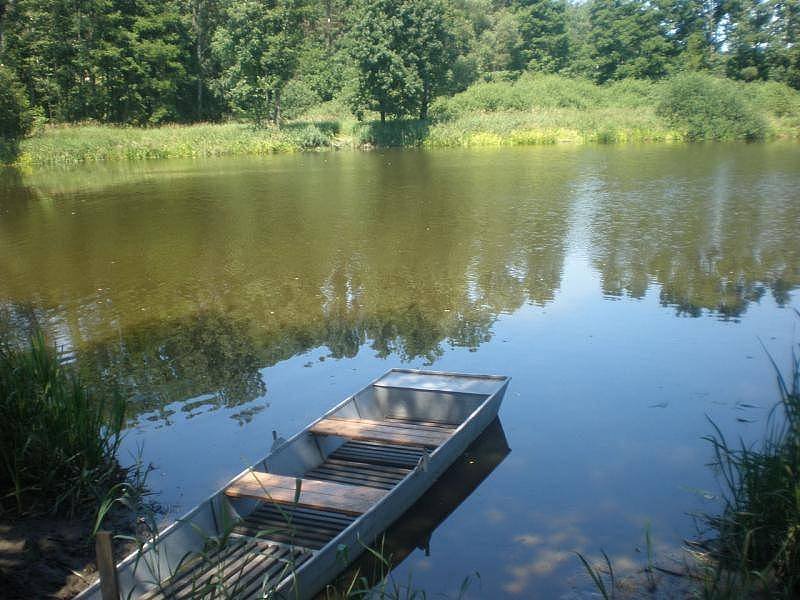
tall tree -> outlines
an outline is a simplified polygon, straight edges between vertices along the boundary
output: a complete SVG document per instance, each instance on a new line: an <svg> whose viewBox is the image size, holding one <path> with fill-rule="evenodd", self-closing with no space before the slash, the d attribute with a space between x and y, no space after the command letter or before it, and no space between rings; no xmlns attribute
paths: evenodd
<svg viewBox="0 0 800 600"><path fill-rule="evenodd" d="M355 113L361 115L365 109L379 111L381 122L385 121L387 116L403 116L413 110L422 87L419 75L415 68L406 62L402 49L402 42L404 38L402 1L388 0L361 0L352 14L352 22L350 46L352 56L357 68L357 77L355 91L351 98L351 106Z"/></svg>
<svg viewBox="0 0 800 600"><path fill-rule="evenodd" d="M661 12L646 0L593 0L589 9L589 35L588 46L594 69L593 77L598 82L629 77L655 79L666 75L673 53L673 47L667 37Z"/></svg>
<svg viewBox="0 0 800 600"><path fill-rule="evenodd" d="M213 44L216 53L224 67L221 79L226 95L233 106L253 116L259 124L272 112L272 120L279 126L281 122L281 94L286 84L296 72L303 35L302 26L308 14L308 6L304 0L237 0L228 5L226 26L217 29Z"/></svg>
<svg viewBox="0 0 800 600"><path fill-rule="evenodd" d="M569 52L569 41L566 22L566 3L562 0L521 0L517 13L520 33L522 38L521 55L525 67L532 70L547 72L556 72L562 70L567 64Z"/></svg>
<svg viewBox="0 0 800 600"><path fill-rule="evenodd" d="M457 51L453 29L453 18L443 0L409 0L403 3L402 17L405 39L401 40L402 48L405 59L416 72L421 84L419 95L419 119L427 119L428 109L434 95L442 91L447 84L450 66L455 59Z"/></svg>

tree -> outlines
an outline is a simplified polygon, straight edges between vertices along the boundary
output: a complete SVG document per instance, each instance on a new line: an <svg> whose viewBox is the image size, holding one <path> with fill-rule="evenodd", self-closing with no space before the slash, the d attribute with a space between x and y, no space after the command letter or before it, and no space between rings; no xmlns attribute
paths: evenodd
<svg viewBox="0 0 800 600"><path fill-rule="evenodd" d="M405 35L402 49L406 56L406 60L415 69L421 85L419 97L419 119L426 119L428 115L428 108L434 96L444 88L448 81L449 69L456 57L455 37L453 31L452 17L442 0L410 0L402 4L403 9L402 13Z"/></svg>
<svg viewBox="0 0 800 600"><path fill-rule="evenodd" d="M212 76L214 62L211 50L211 42L222 11L219 3L215 0L186 0L182 13L183 17L189 21L187 29L191 32L193 51L194 64L192 69L195 81L194 117L201 121L211 113L207 102L208 88L208 81Z"/></svg>
<svg viewBox="0 0 800 600"><path fill-rule="evenodd" d="M620 79L625 77L656 79L666 75L673 52L673 47L667 38L661 13L656 7L643 0L593 0L589 10L589 34L588 47L594 69L593 78L600 83L613 79Z"/></svg>
<svg viewBox="0 0 800 600"><path fill-rule="evenodd" d="M678 67L687 70L704 70L714 68L715 54L715 42L716 26L714 16L715 3L705 0L660 0L658 5L664 19L669 38L674 45L678 57L676 63Z"/></svg>
<svg viewBox="0 0 800 600"><path fill-rule="evenodd" d="M422 86L417 70L405 62L401 47L404 34L401 12L403 2L391 0L362 0L353 12L350 44L351 54L357 69L355 91L350 100L351 107L358 116L365 110L379 111L381 122L386 120L387 115L397 117L405 115L414 108Z"/></svg>
<svg viewBox="0 0 800 600"><path fill-rule="evenodd" d="M271 110L273 121L279 126L281 121L281 92L296 71L303 37L302 26L309 12L305 0L237 0L229 4L225 26L218 29L214 38L213 47L224 69L221 80L226 96L234 107L252 115L257 123L261 123Z"/></svg>
<svg viewBox="0 0 800 600"><path fill-rule="evenodd" d="M14 73L6 67L0 65L0 163L9 162L16 157L19 141L29 132L31 125L28 100L24 89Z"/></svg>
<svg viewBox="0 0 800 600"><path fill-rule="evenodd" d="M522 0L517 11L517 16L521 38L521 56L525 67L532 70L547 72L557 72L562 70L567 64L569 52L569 41L566 24L566 3L562 0Z"/></svg>
<svg viewBox="0 0 800 600"><path fill-rule="evenodd" d="M517 71L523 68L523 39L519 29L519 22L515 13L509 9L501 9L492 16L491 25L480 34L477 44L480 68L484 75L491 73L510 71Z"/></svg>
<svg viewBox="0 0 800 600"><path fill-rule="evenodd" d="M358 70L355 93L350 103L357 114L369 109L379 111L382 123L388 115L399 117L418 109L420 118L426 119L428 107L433 95L446 85L450 65L456 58L455 39L451 17L443 0L362 0L355 12L351 34L351 53Z"/></svg>

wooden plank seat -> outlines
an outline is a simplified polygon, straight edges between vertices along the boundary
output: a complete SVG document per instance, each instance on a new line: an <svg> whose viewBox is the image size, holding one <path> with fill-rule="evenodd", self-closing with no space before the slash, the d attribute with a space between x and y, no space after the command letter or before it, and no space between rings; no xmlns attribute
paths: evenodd
<svg viewBox="0 0 800 600"><path fill-rule="evenodd" d="M175 574L150 591L141 596L141 600L194 599L233 598L240 599L261 597L261 591L273 589L313 555L304 548L293 548L268 542L232 536L224 546L191 555L185 560Z"/></svg>
<svg viewBox="0 0 800 600"><path fill-rule="evenodd" d="M301 484L299 498L295 505L296 489L298 478L256 471L249 471L225 489L226 495L232 497L249 497L276 504L286 504L357 515L364 513L385 496L387 490L311 479L300 479Z"/></svg>
<svg viewBox="0 0 800 600"><path fill-rule="evenodd" d="M449 438L456 426L447 427L427 425L417 422L397 419L375 420L334 417L328 417L314 424L309 430L318 435L333 435L355 440L384 442L393 444L433 448L438 447Z"/></svg>

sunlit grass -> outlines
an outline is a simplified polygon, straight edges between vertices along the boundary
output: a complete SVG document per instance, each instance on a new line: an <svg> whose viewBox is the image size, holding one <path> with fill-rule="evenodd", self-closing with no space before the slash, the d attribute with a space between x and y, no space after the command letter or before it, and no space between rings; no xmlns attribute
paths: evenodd
<svg viewBox="0 0 800 600"><path fill-rule="evenodd" d="M365 115L359 123L340 99L309 108L300 118L281 127L257 127L247 123L205 123L144 128L88 124L49 126L22 141L18 164L65 164L96 161L255 155L333 148L406 147L462 147L558 144L609 144L727 139L800 138L800 92L774 82L747 84L697 75L658 82L625 80L599 86L583 79L528 74L513 82L478 83L453 97L437 99L431 107L431 120L425 121L408 118L380 123L372 112ZM697 100L690 98L686 109L686 94L681 91L686 81L696 82Z"/></svg>

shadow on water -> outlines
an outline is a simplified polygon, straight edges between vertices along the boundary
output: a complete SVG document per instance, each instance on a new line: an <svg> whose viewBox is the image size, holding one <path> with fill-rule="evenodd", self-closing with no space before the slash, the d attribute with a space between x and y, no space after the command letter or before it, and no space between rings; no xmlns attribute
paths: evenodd
<svg viewBox="0 0 800 600"><path fill-rule="evenodd" d="M418 501L390 526L373 546L389 563L393 570L417 549L424 551L426 556L437 550L432 542L435 530L460 506L503 461L511 451L499 419L495 419L484 431ZM365 578L370 587L376 585L387 575L385 565L371 554L365 553L357 560L331 585L329 590L320 594L318 599L335 597L349 586L354 579ZM466 571L462 576L466 578L474 574Z"/></svg>

